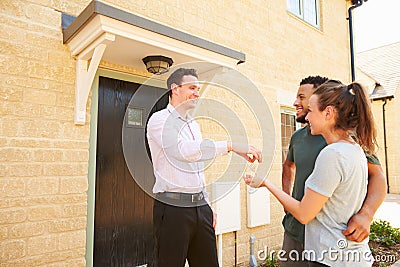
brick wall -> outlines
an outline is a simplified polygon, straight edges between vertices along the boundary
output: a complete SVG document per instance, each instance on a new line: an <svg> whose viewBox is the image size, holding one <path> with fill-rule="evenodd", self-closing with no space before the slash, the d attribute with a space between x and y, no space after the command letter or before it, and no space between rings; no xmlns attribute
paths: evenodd
<svg viewBox="0 0 400 267"><path fill-rule="evenodd" d="M61 12L77 15L86 7L89 1L20 0L16 1L0 1L0 225L0 266L85 266L86 218L89 134L89 113L85 126L74 126L75 61L70 55L70 50L62 43ZM348 34L346 16L347 4L344 0L321 1L321 29L315 29L287 12L285 1L171 1L167 0L127 1L105 1L133 13L223 45L246 53L246 63L238 66L238 70L245 74L257 85L272 110L274 121L276 145L275 158L269 177L280 185L281 162L280 151L279 104L276 95L278 90L286 90L295 93L299 82L304 76L319 74L347 81L349 77ZM257 250L267 245L271 249L280 247L282 240L281 218L284 212L275 198L271 197L271 225L250 229L246 227L246 202L242 207L242 229L237 232L237 266L247 266L249 259L249 235L255 235ZM224 266L233 266L235 245L234 234L223 235ZM254 134L249 136L254 143L261 142ZM205 134L216 134L205 126ZM245 187L242 183L242 199L245 199ZM117 70L124 67L113 66Z"/></svg>
<svg viewBox="0 0 400 267"><path fill-rule="evenodd" d="M400 143L400 126L397 117L397 106L399 103L398 97L396 96L392 99L387 101L385 107L385 126L383 122L383 109L384 101L380 100L371 102L371 106L375 122L376 123L378 148L377 155L381 163L382 168L386 175L386 161L387 163L387 175L389 182L389 187L390 193L400 193ZM367 89L370 94L375 87L375 81L359 70L357 72L357 80L361 82ZM385 156L384 130L386 133L387 160Z"/></svg>
<svg viewBox="0 0 400 267"><path fill-rule="evenodd" d="M378 152L378 156L381 162L382 168L386 174L385 150L384 137L384 129L385 127L386 133L387 161L390 193L400 193L400 146L399 142L400 142L399 126L396 108L399 103L399 99L395 97L394 99L388 100L385 106L385 116L386 126L384 127L383 120L383 101L373 101L372 106L373 112L377 127L377 139L379 147Z"/></svg>
<svg viewBox="0 0 400 267"><path fill-rule="evenodd" d="M62 33L60 29L60 10L78 11L83 8L75 3L68 7L61 1L47 1L0 1L0 111L1 115L0 128L0 266L38 266L54 263L63 264L67 266L85 266L86 219L88 152L88 145L89 126L77 127L73 124L75 64L67 49L62 43Z"/></svg>

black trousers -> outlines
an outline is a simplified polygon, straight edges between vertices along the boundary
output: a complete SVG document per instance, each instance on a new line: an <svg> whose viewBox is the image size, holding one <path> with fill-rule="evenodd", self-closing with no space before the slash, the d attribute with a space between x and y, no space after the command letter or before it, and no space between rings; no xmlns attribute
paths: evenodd
<svg viewBox="0 0 400 267"><path fill-rule="evenodd" d="M153 221L155 233L158 267L183 267L187 258L190 267L218 267L218 261L216 247L216 241L215 232L212 226L213 218L212 210L205 201L202 206L188 207L183 207L168 205L155 199L153 213Z"/></svg>

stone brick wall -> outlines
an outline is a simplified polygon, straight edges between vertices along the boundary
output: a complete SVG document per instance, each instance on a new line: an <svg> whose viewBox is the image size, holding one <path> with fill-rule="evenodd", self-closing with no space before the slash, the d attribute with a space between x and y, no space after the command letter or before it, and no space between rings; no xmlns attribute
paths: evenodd
<svg viewBox="0 0 400 267"><path fill-rule="evenodd" d="M19 0L15 1L0 1L0 215L0 266L85 266L86 240L88 154L90 130L89 125L90 117L88 112L87 123L83 126L74 125L75 60L62 42L61 17L62 12L77 16L90 1L43 0ZM247 62L237 68L257 85L273 112L276 143L275 159L269 177L279 185L281 172L279 112L280 104L276 99L278 90L290 91L294 96L301 78L310 75L319 74L346 81L350 80L349 69L348 31L346 16L348 3L342 0L320 1L321 19L321 29L316 29L287 12L285 1L172 1L168 0L124 1L113 0L104 2L133 13L245 53ZM237 246L237 266L249 266L249 235L256 236L256 250L267 246L272 249L280 248L282 240L281 218L284 212L275 198L271 197L271 225L250 229L246 227L246 202L242 207L242 229L238 231L236 244L233 233L223 235L223 266L234 266L235 243ZM254 143L260 142L257 136L250 136ZM242 183L242 199L245 199L245 187ZM214 133L205 126L205 135Z"/></svg>
<svg viewBox="0 0 400 267"><path fill-rule="evenodd" d="M385 126L383 122L383 109L384 101L380 100L371 102L371 105L377 129L377 136L378 148L377 155L381 163L382 167L386 175L386 160L387 162L387 174L389 182L389 187L390 193L400 193L400 143L400 125L398 122L396 106L400 103L397 95L392 99L387 101L385 107ZM375 87L375 81L359 70L357 72L357 80L361 82L367 89L370 94ZM386 133L387 160L385 156L384 130Z"/></svg>
<svg viewBox="0 0 400 267"><path fill-rule="evenodd" d="M395 97L394 99L388 100L385 106L385 118L386 124L385 128L386 132L387 162L388 167L389 187L390 193L400 193L400 143L400 135L399 133L400 127L397 116L397 105L399 104L399 100ZM373 101L372 107L377 127L377 139L379 147L377 154L381 162L382 167L386 174L385 153L384 135L383 112L383 101Z"/></svg>
<svg viewBox="0 0 400 267"><path fill-rule="evenodd" d="M386 119L387 123L387 134L388 160L390 193L395 193L400 194L400 125L398 117L398 107L400 103L398 95L400 91L398 87L397 94L394 99L387 104L387 115Z"/></svg>
<svg viewBox="0 0 400 267"><path fill-rule="evenodd" d="M76 3L68 7L61 1L10 1L0 1L0 115L0 215L0 266L39 266L53 264L69 266L85 266L86 219L88 152L88 144L89 126L77 127L73 124L75 63L62 41L60 11L76 12L83 8Z"/></svg>

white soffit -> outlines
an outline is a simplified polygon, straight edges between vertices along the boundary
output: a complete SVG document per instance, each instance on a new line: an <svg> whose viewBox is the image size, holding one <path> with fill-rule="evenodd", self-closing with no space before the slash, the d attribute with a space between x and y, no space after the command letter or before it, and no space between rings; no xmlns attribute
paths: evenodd
<svg viewBox="0 0 400 267"><path fill-rule="evenodd" d="M87 60L92 57L94 47L99 43L104 42L103 39L107 36L106 40L112 42L107 42L107 48L103 55L102 60L121 65L134 67L144 69L142 58L148 55L161 55L171 57L174 61L174 65L185 63L192 61L204 61L234 68L238 62L238 59L230 57L178 40L132 25L101 15L96 15L92 20L71 39L67 43L72 55L80 59Z"/></svg>
<svg viewBox="0 0 400 267"><path fill-rule="evenodd" d="M86 104L96 71L101 60L120 65L141 69L145 68L141 59L149 55L162 55L172 58L175 65L196 61L204 61L232 68L245 61L245 55L241 52L236 51L197 37L137 16L118 9L98 1L93 1L64 31L64 42L69 48L72 55L77 59L76 84L75 124L85 124L86 116Z"/></svg>

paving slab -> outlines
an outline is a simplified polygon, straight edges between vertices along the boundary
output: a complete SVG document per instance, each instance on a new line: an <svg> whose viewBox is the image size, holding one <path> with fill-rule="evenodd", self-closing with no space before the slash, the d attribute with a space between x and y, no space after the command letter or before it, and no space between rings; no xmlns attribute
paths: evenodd
<svg viewBox="0 0 400 267"><path fill-rule="evenodd" d="M374 217L376 219L381 219L390 222L390 225L397 228L400 228L400 218L399 214L400 208L400 194L388 194L385 199L385 200L379 208L376 213Z"/></svg>

